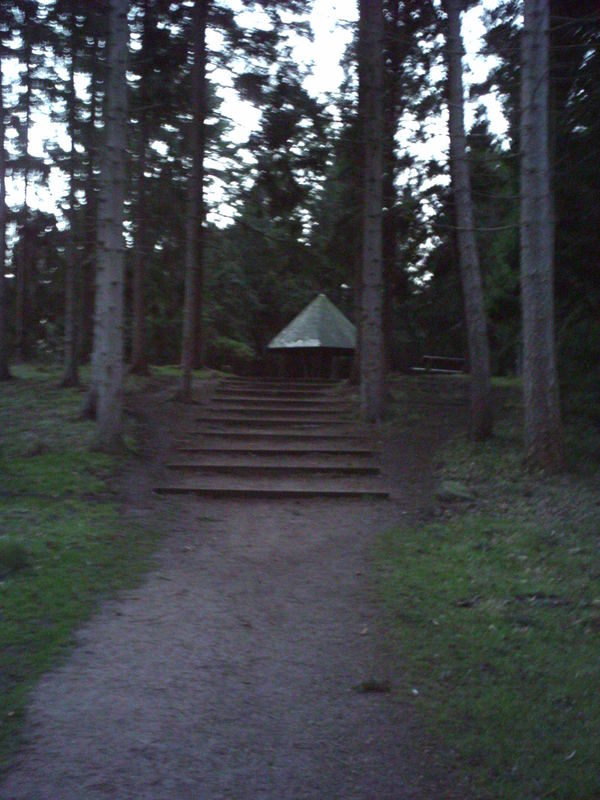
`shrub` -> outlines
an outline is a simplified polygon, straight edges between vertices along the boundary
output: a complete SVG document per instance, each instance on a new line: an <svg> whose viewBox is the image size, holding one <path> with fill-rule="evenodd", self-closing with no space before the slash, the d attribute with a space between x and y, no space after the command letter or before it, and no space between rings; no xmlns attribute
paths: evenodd
<svg viewBox="0 0 600 800"><path fill-rule="evenodd" d="M219 369L230 370L239 374L248 374L250 371L255 358L255 354L251 347L244 343L224 336L219 336L212 340L208 346L207 359L209 366Z"/></svg>

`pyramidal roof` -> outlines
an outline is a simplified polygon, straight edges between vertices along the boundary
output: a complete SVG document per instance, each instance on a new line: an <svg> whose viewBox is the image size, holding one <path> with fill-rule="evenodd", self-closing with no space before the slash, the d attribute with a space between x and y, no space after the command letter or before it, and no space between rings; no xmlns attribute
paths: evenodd
<svg viewBox="0 0 600 800"><path fill-rule="evenodd" d="M356 345L356 328L332 302L323 294L319 294L312 302L289 323L268 345L269 349L298 348L315 348L320 347L327 348L354 349Z"/></svg>

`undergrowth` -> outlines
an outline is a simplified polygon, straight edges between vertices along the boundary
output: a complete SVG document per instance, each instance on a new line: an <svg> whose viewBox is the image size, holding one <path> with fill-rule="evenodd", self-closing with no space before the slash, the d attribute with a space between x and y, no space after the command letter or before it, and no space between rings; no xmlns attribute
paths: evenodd
<svg viewBox="0 0 600 800"><path fill-rule="evenodd" d="M84 390L58 388L61 373L49 368L24 366L12 368L17 379L0 384L0 765L5 765L16 744L29 693L38 677L66 653L73 642L74 631L90 614L102 596L132 585L146 567L159 533L128 521L120 512L120 498L115 488L122 461L94 451L94 423L80 419ZM135 443L138 433L131 418L128 423L127 439Z"/></svg>

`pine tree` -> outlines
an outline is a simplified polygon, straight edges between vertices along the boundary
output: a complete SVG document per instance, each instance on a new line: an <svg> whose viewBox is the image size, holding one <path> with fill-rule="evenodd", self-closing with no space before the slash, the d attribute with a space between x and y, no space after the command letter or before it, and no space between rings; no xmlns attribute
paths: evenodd
<svg viewBox="0 0 600 800"><path fill-rule="evenodd" d="M6 241L6 204L5 180L6 168L4 108L4 93L2 79L3 74L2 63L4 56L4 45L3 36L5 32L4 20L0 18L0 380L4 381L11 378L8 361L6 284L5 271Z"/></svg>
<svg viewBox="0 0 600 800"><path fill-rule="evenodd" d="M99 446L106 451L114 451L121 446L123 396L123 288L124 266L123 217L124 210L127 107L127 89L126 76L128 25L128 0L110 0L106 96L106 116L103 166L100 178L100 196L98 220L98 253L96 283L94 345L92 360L92 392L95 396Z"/></svg>
<svg viewBox="0 0 600 800"><path fill-rule="evenodd" d="M67 104L67 128L70 141L70 150L68 162L69 195L68 204L68 216L69 228L65 277L64 368L62 383L64 387L79 385L78 362L78 345L79 341L78 324L77 245L75 226L76 202L75 198L76 150L76 134L77 100L75 88L75 75L77 67L77 36L76 9L72 1L67 11L67 20L69 48L68 77L66 94Z"/></svg>
<svg viewBox="0 0 600 800"><path fill-rule="evenodd" d="M492 418L489 350L483 291L475 230L469 166L465 142L463 86L462 79L462 42L460 32L460 0L447 0L446 7L448 18L447 56L449 92L449 124L452 183L455 201L459 260L465 309L471 379L471 429L475 438L482 439L491 435L493 423Z"/></svg>
<svg viewBox="0 0 600 800"><path fill-rule="evenodd" d="M89 28L86 34L86 47L83 54L88 56L86 72L89 76L89 99L87 105L87 117L83 123L80 135L84 151L82 170L83 191L85 202L82 212L81 229L80 270L80 293L78 329L79 337L77 348L79 359L83 362L89 359L92 349L94 306L94 290L97 249L98 199L98 175L100 164L100 124L102 120L102 92L105 74L104 52L101 43L106 34L106 19L97 9L90 9L87 21Z"/></svg>
<svg viewBox="0 0 600 800"><path fill-rule="evenodd" d="M210 0L195 0L193 11L193 54L192 91L192 122L191 131L192 169L189 177L186 240L185 289L182 352L182 383L181 398L190 403L192 395L192 370L196 363L197 356L201 354L202 341L199 354L198 339L201 338L203 305L202 246L202 228L204 216L204 155L205 143L204 126L207 110L206 97L206 27Z"/></svg>
<svg viewBox="0 0 600 800"><path fill-rule="evenodd" d="M563 461L558 382L555 353L553 279L554 238L549 157L549 135L548 130L549 0L525 0L522 50L521 141L521 292L523 324L523 362L524 426L526 457L532 463L550 470L559 470Z"/></svg>
<svg viewBox="0 0 600 800"><path fill-rule="evenodd" d="M363 221L361 313L360 317L361 335L360 369L361 413L366 422L377 422L382 418L384 397L383 295L382 280L382 156L383 146L382 83L383 69L382 58L383 16L381 0L360 0L360 38L359 57L361 64L359 75L364 84L363 101L361 109L361 127L364 156Z"/></svg>
<svg viewBox="0 0 600 800"><path fill-rule="evenodd" d="M394 349L394 328L398 326L398 316L395 312L407 302L410 294L410 282L406 263L402 257L406 252L407 233L406 204L413 190L405 185L400 197L397 177L401 170L415 169L415 159L405 150L399 152L397 136L401 121L408 113L417 123L422 122L421 106L427 106L427 98L431 90L423 84L423 76L430 72L432 58L436 50L431 44L438 34L439 26L438 16L431 0L384 0L384 54L383 103L384 127L383 150L383 203L382 254L384 285L384 328L386 360L388 368L399 355ZM410 213L414 220L414 207Z"/></svg>
<svg viewBox="0 0 600 800"><path fill-rule="evenodd" d="M38 5L34 0L16 0L13 7L15 33L19 37L20 45L16 51L23 66L22 89L10 113L19 133L16 139L17 151L11 162L11 171L23 179L23 204L17 215L17 229L19 241L18 256L14 264L16 290L15 307L15 353L17 358L24 361L31 355L34 324L31 307L31 298L34 293L32 253L35 247L31 222L30 199L33 179L38 176L47 176L48 170L43 158L33 156L30 152L30 137L34 113L40 104L39 97L47 95L48 81L43 75L43 47L47 39L47 30Z"/></svg>
<svg viewBox="0 0 600 800"><path fill-rule="evenodd" d="M147 244L147 183L146 179L147 159L147 152L149 141L149 105L152 99L149 84L153 69L150 47L154 20L151 15L151 7L150 0L141 0L142 26L140 60L141 60L139 94L138 131L137 153L138 157L137 172L137 199L132 289L133 303L131 370L133 374L148 375L148 365L146 347L145 291L145 266L148 253Z"/></svg>
<svg viewBox="0 0 600 800"><path fill-rule="evenodd" d="M139 49L131 51L129 69L137 77L131 84L131 114L134 134L130 140L132 185L131 198L134 245L132 253L132 279L131 283L132 305L131 356L130 371L136 374L148 374L147 329L147 315L148 283L151 276L152 245L156 237L156 223L160 220L154 218L153 185L163 166L163 159L154 152L150 144L156 140L165 141L165 124L173 127L179 112L178 82L185 71L181 62L185 62L187 29L180 24L182 10L168 0L138 0L133 30L140 44Z"/></svg>

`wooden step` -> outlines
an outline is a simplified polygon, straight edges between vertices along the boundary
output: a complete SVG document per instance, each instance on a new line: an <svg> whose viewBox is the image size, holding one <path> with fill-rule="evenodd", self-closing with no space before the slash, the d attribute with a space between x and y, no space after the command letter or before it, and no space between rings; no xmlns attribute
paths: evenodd
<svg viewBox="0 0 600 800"><path fill-rule="evenodd" d="M226 392L256 394L267 395L272 394L291 393L301 396L329 396L334 395L340 390L333 384L328 385L318 384L307 385L263 384L259 383L253 384L228 384L221 383L216 386L214 392Z"/></svg>
<svg viewBox="0 0 600 800"><path fill-rule="evenodd" d="M381 489L361 488L348 488L321 486L308 488L260 487L206 486L174 486L158 486L154 490L157 494L172 495L190 495L229 499L293 499L300 500L324 498L331 499L385 499L389 497L389 492Z"/></svg>
<svg viewBox="0 0 600 800"><path fill-rule="evenodd" d="M353 422L352 418L334 417L319 417L313 416L300 419L293 417L278 417L270 415L243 416L223 415L215 413L196 418L196 422L217 425L243 427L247 426L268 427L291 427L297 429L304 427L350 426Z"/></svg>
<svg viewBox="0 0 600 800"><path fill-rule="evenodd" d="M349 415L351 408L347 405L334 407L328 406L322 408L306 407L298 407L294 405L276 404L233 404L229 403L205 407L208 413L226 414L245 416L281 416L292 415L303 418L309 416L326 419L342 415Z"/></svg>
<svg viewBox="0 0 600 800"><path fill-rule="evenodd" d="M173 470L193 472L200 472L214 474L225 474L249 476L269 476L282 477L290 475L316 476L320 474L326 474L344 476L355 476L376 475L380 473L379 467L369 465L365 466L318 464L311 465L301 464L283 464L271 465L251 463L186 462L188 463L170 463L165 466Z"/></svg>
<svg viewBox="0 0 600 800"><path fill-rule="evenodd" d="M338 407L349 408L350 404L348 402L339 400L334 398L321 398L307 397L303 398L293 397L267 396L262 397L259 395L237 395L229 394L215 394L210 399L210 403L221 407L225 405L234 405L247 407L290 408L338 408Z"/></svg>
<svg viewBox="0 0 600 800"><path fill-rule="evenodd" d="M223 386L218 388L213 392L213 397L225 396L251 398L288 398L309 399L313 398L325 401L329 398L334 398L338 396L331 388L317 389L311 389L307 388L301 389L270 388L266 387L262 388L239 387L229 386L225 387Z"/></svg>
<svg viewBox="0 0 600 800"><path fill-rule="evenodd" d="M275 446L259 446L207 447L188 445L176 447L177 452L201 455L210 455L223 454L245 456L270 457L289 456L300 457L321 456L368 457L373 456L373 450L369 448L350 447L342 445L337 447L326 447L320 446L312 447L302 447L292 446L287 448L281 445Z"/></svg>
<svg viewBox="0 0 600 800"><path fill-rule="evenodd" d="M216 428L199 430L188 434L192 436L213 439L213 438L234 440L245 439L271 440L280 442L283 440L296 441L300 440L304 442L312 441L321 442L326 441L349 442L360 442L364 440L357 432L325 431L306 430L302 431L287 430L287 431L250 429L246 428L242 432Z"/></svg>
<svg viewBox="0 0 600 800"><path fill-rule="evenodd" d="M257 378L229 377L222 380L218 386L229 386L234 385L264 387L272 387L299 388L330 387L339 385L339 381L328 379L293 379L271 378L267 377L263 378Z"/></svg>

